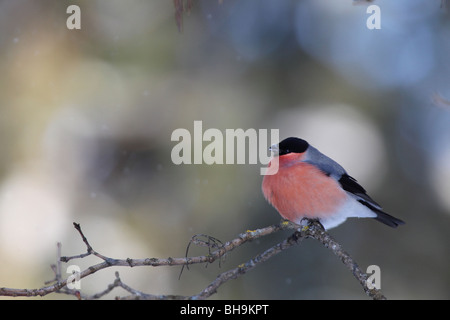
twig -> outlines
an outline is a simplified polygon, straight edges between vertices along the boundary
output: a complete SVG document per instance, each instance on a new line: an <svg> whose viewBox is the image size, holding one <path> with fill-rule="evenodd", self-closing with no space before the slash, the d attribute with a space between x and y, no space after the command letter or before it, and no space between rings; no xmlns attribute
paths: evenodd
<svg viewBox="0 0 450 320"><path fill-rule="evenodd" d="M211 255L211 248L217 249L223 246L223 243L218 239L214 238L214 237L203 234L197 234L199 235L194 235L191 239L186 249L185 258L188 259L188 253L191 245L194 244L200 246L204 246L208 247L208 255ZM189 267L187 263L183 265L179 275L178 279L180 279L182 274L185 267L189 270ZM220 268L220 263L221 259L219 259L219 266ZM206 240L201 239L201 238L205 238Z"/></svg>
<svg viewBox="0 0 450 320"><path fill-rule="evenodd" d="M193 5L193 0L174 0L175 14L175 18L179 32L183 31L183 14L186 12L190 12L191 9ZM186 3L183 2L185 1Z"/></svg>
<svg viewBox="0 0 450 320"><path fill-rule="evenodd" d="M304 238L299 232L295 232L292 236L280 243L274 246L250 260L245 263L238 266L238 267L220 274L215 280L202 291L198 294L191 297L191 299L205 299L209 297L216 292L219 287L224 283L231 279L235 279L251 270L259 264L265 262L270 258L283 251L295 245L300 243Z"/></svg>
<svg viewBox="0 0 450 320"><path fill-rule="evenodd" d="M116 287L121 287L132 295L117 298L124 299L205 299L216 293L218 288L229 280L238 278L279 253L299 243L308 238L316 239L338 256L361 284L366 294L375 299L385 299L380 290L370 289L367 283L368 276L358 266L351 256L342 249L341 245L334 240L323 228L318 221L310 221L308 225L303 227L286 221L282 221L278 224L243 233L236 238L223 244L220 240L203 234L192 237L186 252L186 257L161 259L156 258L134 259L115 259L107 257L95 251L82 231L80 224L74 223L74 227L80 235L87 248L87 252L76 256L60 257L60 261L67 262L74 259L80 259L93 254L104 261L89 267L78 275L80 280L98 271L114 266L134 267L139 266L187 266L191 264L210 263L222 258L231 251L247 242L272 234L281 230L290 229L296 230L291 236L237 267L222 273L199 293L191 296L169 295L152 295L134 289L122 282L117 272L115 281L104 290L91 296L86 296L78 291L67 288L68 278L61 281L61 267L52 267L55 272L55 284L38 289L22 289L0 288L0 295L7 296L43 296L55 292L73 295L80 299L97 299L109 293ZM208 247L208 255L188 257L189 248L192 244ZM58 252L62 246L58 244Z"/></svg>
<svg viewBox="0 0 450 320"><path fill-rule="evenodd" d="M432 101L436 106L450 110L450 100L449 100L445 98L440 94L436 92L431 96Z"/></svg>
<svg viewBox="0 0 450 320"><path fill-rule="evenodd" d="M331 250L335 255L339 257L346 267L351 271L355 278L359 281L363 288L366 294L375 300L385 300L386 298L379 289L373 288L374 289L369 288L367 281L369 276L361 270L357 264L353 259L347 252L343 250L342 246L335 240L321 227L316 226L318 225L314 221L306 234L306 237L315 239L322 243L325 247Z"/></svg>

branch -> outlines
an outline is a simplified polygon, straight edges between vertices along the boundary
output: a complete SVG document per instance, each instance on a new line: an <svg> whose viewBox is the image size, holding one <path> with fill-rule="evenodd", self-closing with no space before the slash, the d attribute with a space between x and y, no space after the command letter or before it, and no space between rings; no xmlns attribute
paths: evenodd
<svg viewBox="0 0 450 320"><path fill-rule="evenodd" d="M351 271L355 278L359 281L363 288L366 294L375 300L386 300L386 298L379 289L370 288L368 284L368 275L361 270L357 264L353 259L347 252L343 250L342 246L335 240L322 228L317 227L318 222L314 222L314 228L309 228L306 237L315 239L322 243L325 247L331 250L335 255L339 257L346 267Z"/></svg>
<svg viewBox="0 0 450 320"><path fill-rule="evenodd" d="M175 18L179 32L183 31L183 16L184 12L190 12L191 9L193 5L193 0L186 0L186 3L184 3L184 0L174 0L175 14Z"/></svg>
<svg viewBox="0 0 450 320"><path fill-rule="evenodd" d="M115 281L104 290L91 296L82 294L77 290L69 289L68 285L71 281L71 277L61 280L61 267L51 266L55 273L54 284L37 289L22 289L0 288L0 296L44 296L51 293L62 293L76 296L79 299L97 299L107 294L117 287L125 289L131 295L119 299L145 299L149 300L172 299L205 299L216 293L219 287L230 280L238 278L281 252L301 243L304 239L311 238L316 239L333 252L345 264L362 286L365 293L373 299L385 299L380 290L369 288L367 281L368 277L358 266L351 256L342 249L341 245L334 240L323 228L318 221L307 221L310 223L304 227L282 220L280 223L263 228L243 233L236 238L223 244L220 240L203 234L192 237L186 251L186 257L180 258L172 258L116 259L105 256L95 251L84 234L79 224L74 223L74 227L80 235L87 248L87 252L78 255L60 257L58 261L67 262L74 259L80 259L93 255L104 261L92 266L79 273L79 279L85 278L98 271L115 266L135 267L140 266L151 266L155 267L166 266L182 266L182 270L192 264L209 263L219 260L238 247L248 242L286 229L295 230L293 234L283 241L275 245L235 268L222 273L199 293L191 296L171 295L155 295L142 292L134 289L122 282L117 271ZM208 255L188 257L189 248L192 244L208 247ZM58 243L58 251L60 255L61 245Z"/></svg>

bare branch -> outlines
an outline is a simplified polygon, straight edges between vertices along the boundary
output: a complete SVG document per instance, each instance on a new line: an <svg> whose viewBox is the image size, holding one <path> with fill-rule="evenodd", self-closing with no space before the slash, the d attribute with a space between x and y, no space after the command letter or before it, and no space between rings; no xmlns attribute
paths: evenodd
<svg viewBox="0 0 450 320"><path fill-rule="evenodd" d="M366 294L375 299L385 299L380 290L369 288L367 282L368 276L358 266L348 253L343 250L340 244L333 239L323 228L319 222L310 220L307 226L300 226L283 220L278 224L255 230L249 230L230 241L224 243L213 237L202 234L193 236L187 248L185 258L170 258L162 259L156 258L134 259L115 259L102 255L93 249L83 232L79 224L74 223L74 227L80 235L87 248L87 253L68 257L60 257L61 244L58 244L58 255L60 261L67 262L74 259L81 259L90 255L94 255L104 261L98 264L90 266L79 274L80 280L98 271L114 266L134 267L139 266L179 266L186 267L191 264L206 263L212 263L247 242L272 234L281 230L290 229L295 231L291 236L235 268L222 273L199 293L191 296L169 295L155 295L142 292L124 284L116 271L116 279L105 290L90 296L81 293L77 290L69 289L67 285L69 278L61 280L61 267L51 266L55 273L55 284L38 289L22 289L0 288L0 295L7 296L43 296L55 292L73 295L80 299L98 299L109 293L115 288L120 287L131 294L125 297L117 297L121 299L205 299L216 293L219 287L230 280L240 277L253 269L258 265L265 262L279 253L301 243L304 239L313 238L320 242L334 253L347 267L361 284ZM188 257L189 247L192 245L204 246L208 248L208 255Z"/></svg>
<svg viewBox="0 0 450 320"><path fill-rule="evenodd" d="M191 9L193 5L193 0L174 0L175 14L175 18L179 32L183 31L183 14L186 12L190 12Z"/></svg>
<svg viewBox="0 0 450 320"><path fill-rule="evenodd" d="M449 100L445 98L440 94L436 92L431 96L432 101L436 106L450 110L450 100Z"/></svg>
<svg viewBox="0 0 450 320"><path fill-rule="evenodd" d="M305 235L309 238L312 238L317 240L323 244L327 248L331 250L335 255L339 257L344 264L350 270L354 276L361 284L366 294L375 300L385 300L386 298L379 289L372 288L374 289L369 288L367 281L369 276L361 270L357 264L353 259L347 252L343 250L342 246L337 242L322 228L317 226L317 222L313 222Z"/></svg>
<svg viewBox="0 0 450 320"><path fill-rule="evenodd" d="M274 246L250 260L245 263L238 266L238 267L220 274L214 281L201 292L197 295L192 296L191 299L205 299L207 298L216 292L219 286L231 279L235 279L251 270L258 265L266 261L277 254L291 247L296 244L299 244L304 238L299 232L295 232L292 236L280 243Z"/></svg>

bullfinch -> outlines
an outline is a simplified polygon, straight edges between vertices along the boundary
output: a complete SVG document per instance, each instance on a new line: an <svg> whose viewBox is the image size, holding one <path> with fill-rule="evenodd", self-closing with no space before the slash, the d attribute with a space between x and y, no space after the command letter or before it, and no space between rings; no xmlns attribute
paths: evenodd
<svg viewBox="0 0 450 320"><path fill-rule="evenodd" d="M271 174L271 168L275 170L275 164L271 167L273 160L269 163L268 172L263 179L262 190L267 201L275 207L283 218L291 221L297 224L301 224L304 218L318 220L325 229L331 229L341 224L349 217L373 218L391 227L395 228L405 222L384 212L379 204L374 201L367 193L365 189L336 162L320 152L306 141L298 138L290 137L271 147L274 157L278 157L278 170L275 174Z"/></svg>

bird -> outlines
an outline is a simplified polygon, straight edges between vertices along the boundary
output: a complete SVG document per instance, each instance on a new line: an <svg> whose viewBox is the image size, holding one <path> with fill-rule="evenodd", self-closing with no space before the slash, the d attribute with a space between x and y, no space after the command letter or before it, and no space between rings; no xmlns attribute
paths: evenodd
<svg viewBox="0 0 450 320"><path fill-rule="evenodd" d="M262 191L265 198L279 213L285 219L302 226L307 220L318 220L325 230L336 227L351 217L372 218L388 226L395 228L406 222L394 217L383 211L382 207L369 196L364 188L351 176L346 171L342 166L312 146L305 140L294 137L289 137L274 145L269 148L273 153L273 157L268 165L268 170L263 179L262 186ZM275 165L274 157L278 157L278 166Z"/></svg>

